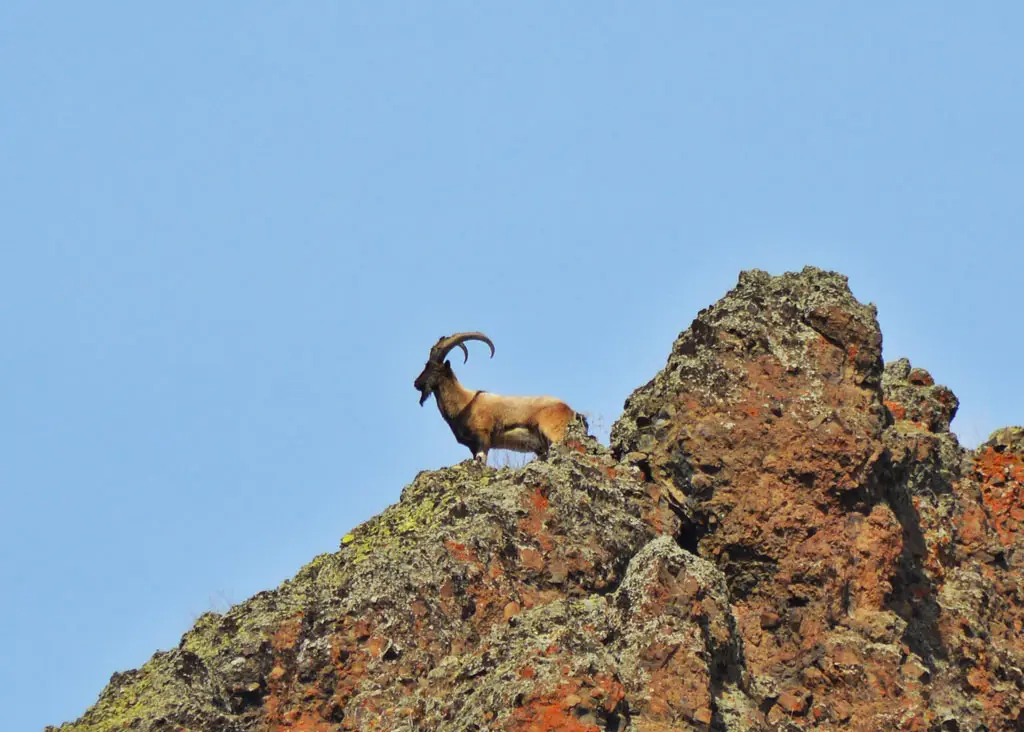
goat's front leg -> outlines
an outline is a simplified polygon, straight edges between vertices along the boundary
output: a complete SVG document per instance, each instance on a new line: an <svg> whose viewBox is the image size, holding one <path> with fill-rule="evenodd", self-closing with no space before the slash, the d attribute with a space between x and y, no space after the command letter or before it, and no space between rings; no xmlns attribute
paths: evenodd
<svg viewBox="0 0 1024 732"><path fill-rule="evenodd" d="M473 441L468 446L473 455L473 459L481 464L486 465L488 453L491 446L490 442L485 440L478 439Z"/></svg>

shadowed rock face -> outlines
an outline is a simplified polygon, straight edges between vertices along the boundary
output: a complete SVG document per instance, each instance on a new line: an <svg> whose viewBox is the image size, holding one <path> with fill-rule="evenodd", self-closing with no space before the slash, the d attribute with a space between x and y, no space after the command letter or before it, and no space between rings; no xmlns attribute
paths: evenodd
<svg viewBox="0 0 1024 732"><path fill-rule="evenodd" d="M962 450L949 429L957 398L903 358L883 368L875 309L855 301L843 276L808 268L776 278L754 270L678 337L663 371L629 397L608 451L575 426L547 460L498 471L468 463L418 475L397 504L344 537L339 552L318 557L288 582L218 615L205 614L172 652L159 653L142 669L117 675L86 715L60 730L505 730L866 729L1024 729L1024 428L1002 429L974 453Z"/></svg>

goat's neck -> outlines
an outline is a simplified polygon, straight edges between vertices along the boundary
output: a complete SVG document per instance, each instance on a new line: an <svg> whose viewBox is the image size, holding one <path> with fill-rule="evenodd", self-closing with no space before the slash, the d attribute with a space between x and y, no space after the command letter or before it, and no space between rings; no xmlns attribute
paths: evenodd
<svg viewBox="0 0 1024 732"><path fill-rule="evenodd" d="M435 391L435 400L442 415L447 420L451 420L461 413L473 399L477 392L469 390L462 386L455 377L441 381Z"/></svg>

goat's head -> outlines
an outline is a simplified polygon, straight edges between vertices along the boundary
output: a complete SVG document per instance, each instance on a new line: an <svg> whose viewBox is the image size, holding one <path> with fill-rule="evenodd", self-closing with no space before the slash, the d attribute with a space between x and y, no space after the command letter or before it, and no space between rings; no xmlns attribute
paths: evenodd
<svg viewBox="0 0 1024 732"><path fill-rule="evenodd" d="M487 336L479 332L464 332L440 338L432 348L425 366L423 370L414 382L414 386L421 394L419 401L421 406L435 389L446 379L454 376L451 367L450 362L445 360L446 355L457 346L464 352L464 362L468 361L468 350L464 344L467 340L478 340L487 344L490 348L492 358L495 351L494 345Z"/></svg>

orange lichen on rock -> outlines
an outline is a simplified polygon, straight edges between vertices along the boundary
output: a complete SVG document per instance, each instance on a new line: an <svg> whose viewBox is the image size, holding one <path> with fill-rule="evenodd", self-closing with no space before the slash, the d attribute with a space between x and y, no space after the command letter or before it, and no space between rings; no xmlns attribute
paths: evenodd
<svg viewBox="0 0 1024 732"><path fill-rule="evenodd" d="M906 407L898 402L891 400L885 400L884 404L892 415L896 421L902 421L906 419L907 411Z"/></svg>
<svg viewBox="0 0 1024 732"><path fill-rule="evenodd" d="M474 562L478 561L475 553L472 548L468 548L466 544L457 542L447 538L444 543L450 554L455 560L463 562Z"/></svg>
<svg viewBox="0 0 1024 732"><path fill-rule="evenodd" d="M299 636L299 632L302 626L303 618L303 613L299 612L294 616L281 623L276 632L272 635L271 642L274 650L280 653L293 648Z"/></svg>
<svg viewBox="0 0 1024 732"><path fill-rule="evenodd" d="M1007 546L1024 539L1022 532L1024 528L1024 455L988 446L980 449L975 456L973 466L979 482L983 502L1003 544Z"/></svg>
<svg viewBox="0 0 1024 732"><path fill-rule="evenodd" d="M513 721L504 728L510 732L600 732L600 727L595 724L584 724L567 709L563 705L561 700L556 697L547 697L530 701L527 705L516 709L513 713Z"/></svg>
<svg viewBox="0 0 1024 732"><path fill-rule="evenodd" d="M546 550L551 548L552 542L550 537L544 526L550 503L542 488L538 486L528 493L524 502L527 508L527 516L519 522L520 529L531 536Z"/></svg>
<svg viewBox="0 0 1024 732"><path fill-rule="evenodd" d="M606 720L615 712L626 693L620 683L606 674L599 674L588 678L566 678L550 691L539 691L520 702L512 712L504 728L512 732L598 732L607 728L606 724L598 724L598 720Z"/></svg>

